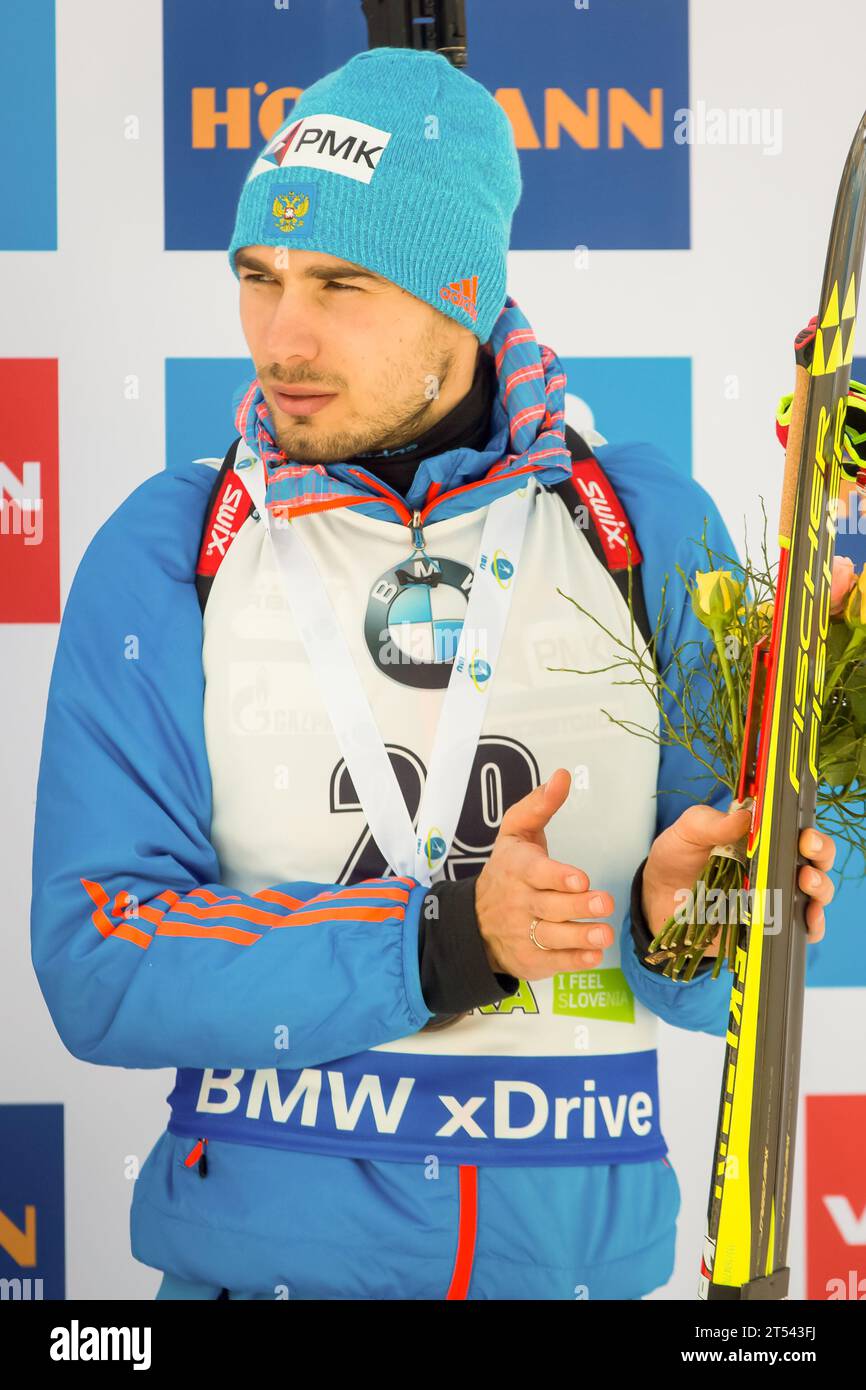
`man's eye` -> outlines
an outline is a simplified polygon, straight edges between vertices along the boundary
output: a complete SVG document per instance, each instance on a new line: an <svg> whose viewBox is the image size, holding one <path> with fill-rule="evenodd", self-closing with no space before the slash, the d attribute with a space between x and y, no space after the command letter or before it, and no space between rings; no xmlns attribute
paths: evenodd
<svg viewBox="0 0 866 1390"><path fill-rule="evenodd" d="M241 276L241 280L256 283L275 283L274 278L263 274L255 273L249 273ZM336 281L328 281L324 283L326 288L333 288L343 291L361 292L360 287Z"/></svg>

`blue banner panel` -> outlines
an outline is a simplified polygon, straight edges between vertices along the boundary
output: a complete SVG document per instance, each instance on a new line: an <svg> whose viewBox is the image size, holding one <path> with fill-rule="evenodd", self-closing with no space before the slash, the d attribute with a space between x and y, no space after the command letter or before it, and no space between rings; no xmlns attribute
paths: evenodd
<svg viewBox="0 0 866 1390"><path fill-rule="evenodd" d="M250 358L168 358L165 365L166 432L166 466L170 468L182 467L200 457L223 457L237 433L233 420L232 398L239 386L248 386L255 377L255 368Z"/></svg>
<svg viewBox="0 0 866 1390"><path fill-rule="evenodd" d="M0 224L0 251L40 251L57 249L56 83L55 76L55 0L29 0L24 4L8 3L0 6L0 131L0 186L3 190Z"/></svg>
<svg viewBox="0 0 866 1390"><path fill-rule="evenodd" d="M612 445L635 441L652 443L665 452L670 462L686 474L692 473L692 363L689 357L575 358L559 356L567 375L566 397L576 398L567 402L567 419L579 433L592 426Z"/></svg>
<svg viewBox="0 0 866 1390"><path fill-rule="evenodd" d="M610 0L581 9L565 0L501 0L488 4L468 2L469 75L487 87L510 117L520 158L524 188L512 230L512 249L681 249L690 247L689 146L676 140L677 111L688 106L688 0ZM209 0L206 24L199 0L164 0L164 109L165 249L227 249L242 183L258 151L286 120L305 88L368 46L362 7L344 0L293 0L287 7L239 5L236 0Z"/></svg>
<svg viewBox="0 0 866 1390"><path fill-rule="evenodd" d="M0 1281L0 1300L65 1300L64 1171L63 1106L58 1104L0 1104Z"/></svg>
<svg viewBox="0 0 866 1390"><path fill-rule="evenodd" d="M471 74L495 94L513 121L524 186L512 229L511 249L681 249L690 247L689 145L675 141L676 111L689 105L688 0L605 0L584 10L553 0L497 0L495 6L467 5Z"/></svg>

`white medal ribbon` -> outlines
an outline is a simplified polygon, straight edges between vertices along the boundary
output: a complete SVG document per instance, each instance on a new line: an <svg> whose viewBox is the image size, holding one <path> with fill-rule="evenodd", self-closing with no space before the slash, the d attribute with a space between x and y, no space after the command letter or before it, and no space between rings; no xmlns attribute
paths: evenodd
<svg viewBox="0 0 866 1390"><path fill-rule="evenodd" d="M268 530L287 597L373 838L394 874L428 885L450 850L464 801L518 573L518 565L534 489L527 484L489 505L459 642L441 709L415 832L396 776L336 614L316 564L296 527L272 518L265 504L266 488L263 463L242 439L233 465Z"/></svg>

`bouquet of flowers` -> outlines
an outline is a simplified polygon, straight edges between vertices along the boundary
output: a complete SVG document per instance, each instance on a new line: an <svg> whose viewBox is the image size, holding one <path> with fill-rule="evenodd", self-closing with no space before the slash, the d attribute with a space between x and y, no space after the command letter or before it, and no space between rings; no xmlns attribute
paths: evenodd
<svg viewBox="0 0 866 1390"><path fill-rule="evenodd" d="M617 652L610 666L576 674L619 673L614 683L640 684L652 694L659 714L658 726L650 728L604 714L615 724L661 745L686 748L710 786L708 801L720 783L730 792L732 810L752 803L737 799L747 734L746 717L755 661L768 640L772 626L776 568L767 555L766 514L760 559L731 557L713 552L702 537L707 566L692 578L677 567L678 582L684 587L693 611L710 636L710 642L692 640L675 647L664 670L657 667L658 636L668 620L668 579L665 583L659 615L651 643L645 647L633 620L627 640L619 638L576 600L558 590L608 636ZM838 557L834 561L824 681L816 825L866 859L866 569L858 573L851 559ZM716 846L702 875L652 941L647 962L665 962L664 975L689 980L721 926L722 934L712 976L717 977L725 960L732 973L740 927L748 921L746 840L737 845ZM846 442L856 460L864 437L860 417L852 411ZM866 388L851 382L852 392L863 402Z"/></svg>

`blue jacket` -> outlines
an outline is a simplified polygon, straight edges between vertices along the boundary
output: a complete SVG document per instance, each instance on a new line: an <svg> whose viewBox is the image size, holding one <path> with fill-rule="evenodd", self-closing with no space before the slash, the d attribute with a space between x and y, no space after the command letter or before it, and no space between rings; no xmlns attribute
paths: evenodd
<svg viewBox="0 0 866 1390"><path fill-rule="evenodd" d="M418 917L425 887L413 886L402 909L365 932L346 933L341 923L320 922L315 931L264 931L252 949L239 950L229 938L202 945L187 895L201 887L258 909L261 904L223 883L210 837L211 787L202 724L202 619L192 579L213 470L193 464L154 476L138 487L97 532L80 563L64 612L49 693L38 787L33 868L32 959L63 1045L84 1062L127 1068L273 1066L273 1045L256 1027L259 1014L300 1019L301 1066L341 1058L419 1029L431 1018L418 983ZM231 1161L220 1162L212 1144L206 1180L187 1162L191 1141L166 1131L153 1148L136 1183L131 1222L133 1254L167 1274L162 1297L216 1297L223 1284L240 1297L441 1298L454 1289L461 1169L444 1164L433 1182L418 1166L227 1144ZM467 1201L477 1202L478 1223L468 1298L635 1298L666 1282L672 1270L680 1188L664 1157L647 1164L481 1168ZM715 551L732 555L733 545L709 496L648 445L630 444L596 450L630 516L644 555L643 576L651 622L658 612L665 576L708 567L698 541L704 529ZM628 914L622 928L622 967L635 996L671 1025L723 1036L728 1019L728 972L675 984L643 968L632 946ZM658 831L705 791L689 758L665 748L658 781L661 789L695 786L695 797L664 790L658 795ZM685 601L678 601L659 642L662 663L674 643L706 639ZM274 886L303 900L340 885L294 881ZM560 1257L563 1230L569 1233L567 1262ZM130 897L137 900L137 916L123 916Z"/></svg>

